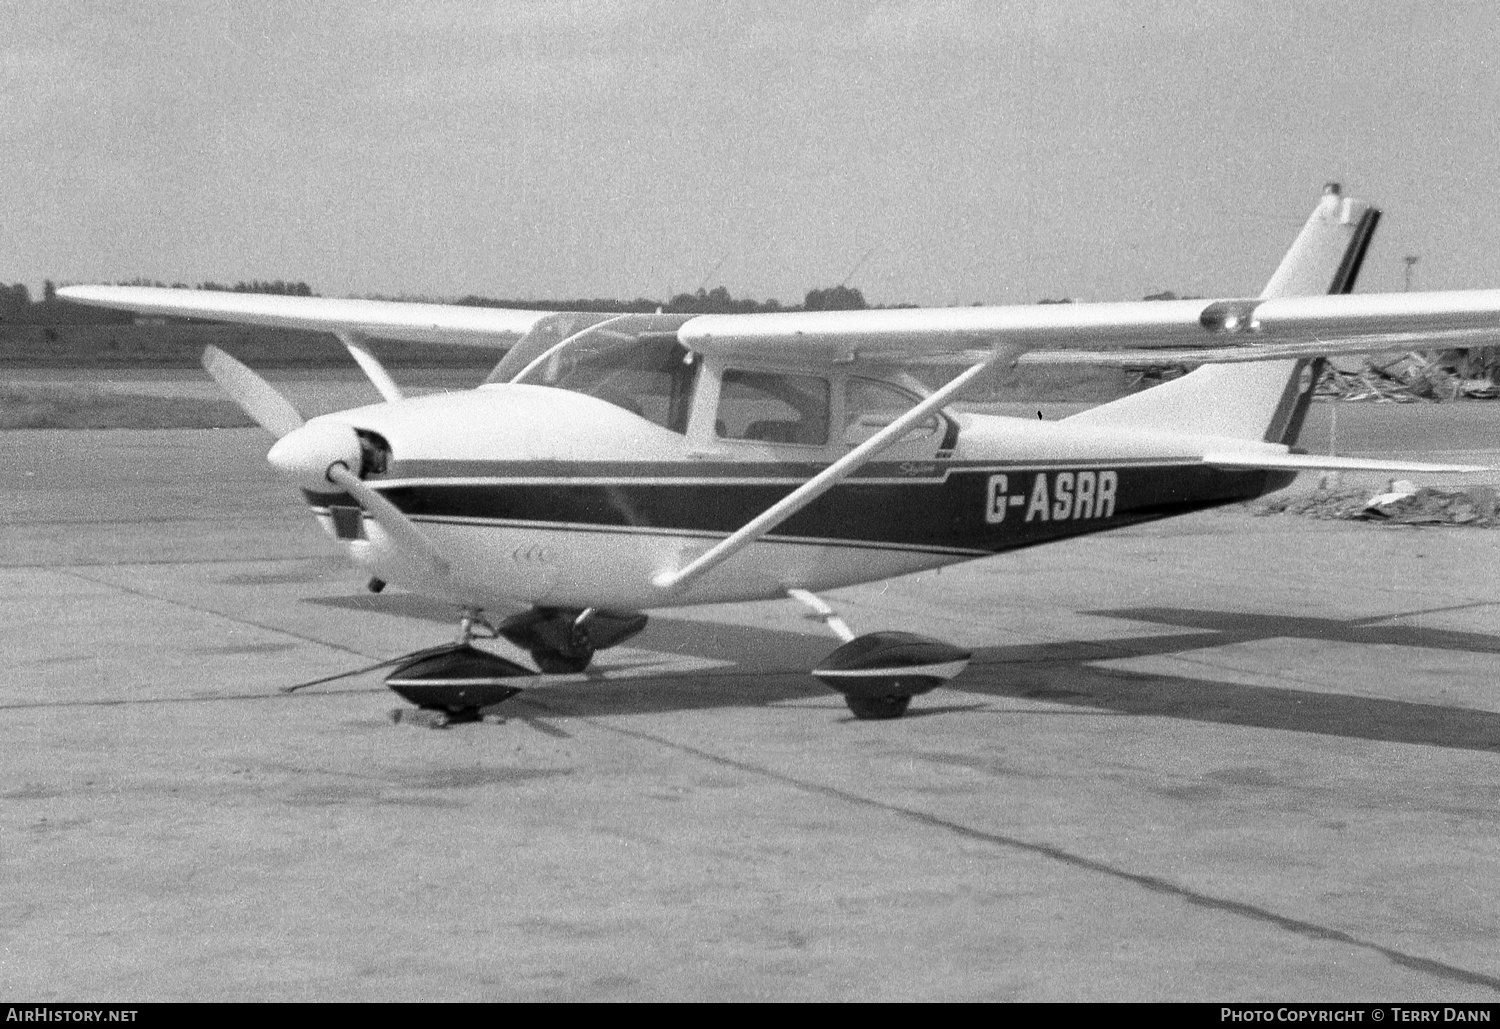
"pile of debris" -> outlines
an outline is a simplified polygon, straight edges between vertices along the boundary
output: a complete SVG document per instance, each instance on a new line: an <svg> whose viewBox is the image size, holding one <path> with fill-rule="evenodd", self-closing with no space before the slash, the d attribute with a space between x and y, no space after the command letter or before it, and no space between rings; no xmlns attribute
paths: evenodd
<svg viewBox="0 0 1500 1029"><path fill-rule="evenodd" d="M1321 488L1314 493L1273 497L1252 506L1252 512L1261 515L1285 513L1323 519L1362 520L1411 525L1463 525L1487 528L1500 528L1500 513L1497 509L1497 492L1494 486L1481 485L1459 490L1446 490L1430 487L1419 488L1407 481L1392 482L1385 493L1370 498L1367 490L1333 490Z"/></svg>
<svg viewBox="0 0 1500 1029"><path fill-rule="evenodd" d="M1418 353L1389 353L1331 360L1318 384L1317 395L1351 401L1370 400L1380 402L1450 401L1460 399L1500 399L1500 347Z"/></svg>
<svg viewBox="0 0 1500 1029"><path fill-rule="evenodd" d="M1446 524L1497 527L1496 494L1494 487L1482 485L1458 491L1451 491L1428 487L1418 488L1407 482L1398 482L1389 492L1371 498L1357 517L1369 520L1380 520L1403 524Z"/></svg>

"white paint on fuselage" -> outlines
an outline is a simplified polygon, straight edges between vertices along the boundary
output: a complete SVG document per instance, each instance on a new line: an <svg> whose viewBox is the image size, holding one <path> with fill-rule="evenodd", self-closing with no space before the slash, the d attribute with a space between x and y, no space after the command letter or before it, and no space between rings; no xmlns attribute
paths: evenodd
<svg viewBox="0 0 1500 1029"><path fill-rule="evenodd" d="M955 416L961 428L953 459L961 462L989 461L1030 466L1050 466L1074 464L1171 463L1196 462L1210 451L1286 453L1286 446L1234 438L1180 434L1160 430L1076 425L1067 420L1053 421L961 412Z"/></svg>
<svg viewBox="0 0 1500 1029"><path fill-rule="evenodd" d="M783 597L790 586L819 591L926 570L972 556L945 555L928 551L846 546L778 540L760 543L729 560L712 575L680 592L665 594L650 583L655 572L682 566L712 545L715 539L648 532L624 532L495 523L473 524L421 521L421 528L449 557L456 571L453 579L435 580L404 560L375 522L365 519L366 540L342 542L349 558L367 574L463 606L499 609L532 605L630 610ZM331 521L324 515L319 519L332 534Z"/></svg>

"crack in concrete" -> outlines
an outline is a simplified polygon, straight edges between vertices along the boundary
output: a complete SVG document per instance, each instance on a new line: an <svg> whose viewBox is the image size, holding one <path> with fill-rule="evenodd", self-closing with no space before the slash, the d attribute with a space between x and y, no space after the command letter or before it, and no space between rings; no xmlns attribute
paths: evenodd
<svg viewBox="0 0 1500 1029"><path fill-rule="evenodd" d="M1045 858L1078 869L1118 879L1154 893L1171 896L1195 906L1258 922L1320 942L1340 943L1382 955L1396 965L1452 982L1481 986L1500 993L1500 978L1394 949L1327 926L1281 914L1250 903L1209 895L1156 875L1134 872L1048 844L978 829L936 815L810 781L747 762L719 755L650 733L583 718L588 723L606 731L673 749L721 766L780 782L802 791L877 810L976 841Z"/></svg>
<svg viewBox="0 0 1500 1029"><path fill-rule="evenodd" d="M163 596L145 590L123 585L109 580L86 575L72 569L57 569L57 573L125 593L194 612L222 619L235 624L248 626L367 659L374 659L373 655L337 643L333 643L284 628L230 615L223 612Z"/></svg>

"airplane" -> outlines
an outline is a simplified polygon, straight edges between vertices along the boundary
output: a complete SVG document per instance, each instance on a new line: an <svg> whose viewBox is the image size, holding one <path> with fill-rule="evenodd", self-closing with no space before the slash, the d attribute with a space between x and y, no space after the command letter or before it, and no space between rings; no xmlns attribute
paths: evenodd
<svg viewBox="0 0 1500 1029"><path fill-rule="evenodd" d="M405 656L385 683L438 723L472 719L519 692L528 675L583 672L597 653L639 633L650 609L791 597L806 606L840 643L810 674L841 694L856 719L900 718L912 700L961 674L971 655L945 642L891 629L857 635L820 592L1244 501L1287 487L1304 470L1474 473L1479 467L1309 455L1295 447L1324 357L1332 354L1488 344L1500 329L1500 290L1353 295L1352 291L1382 212L1331 183L1259 296L1215 299L751 314L625 314L554 312L138 287L68 286L57 293L71 301L140 313L333 332L384 398L382 402L307 419L256 372L211 346L203 367L253 420L278 438L266 456L378 592L387 582L454 606L458 641ZM1054 422L971 412L950 406L1017 365L1192 363L1196 371ZM370 338L471 345L504 353L476 389L408 398L372 352ZM471 643L499 637L530 653L536 671Z"/></svg>

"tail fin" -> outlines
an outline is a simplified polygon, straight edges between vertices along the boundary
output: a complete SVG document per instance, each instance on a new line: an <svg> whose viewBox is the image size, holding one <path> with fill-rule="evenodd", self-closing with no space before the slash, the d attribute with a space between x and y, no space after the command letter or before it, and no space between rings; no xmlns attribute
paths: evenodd
<svg viewBox="0 0 1500 1029"><path fill-rule="evenodd" d="M1186 433L1268 441L1292 445L1299 434L1322 362L1302 360L1204 366L1181 378L1075 415L1070 420L1083 424L1171 430ZM1352 292L1381 212L1363 201L1343 198L1338 184L1330 183L1303 229L1262 292L1263 298Z"/></svg>

